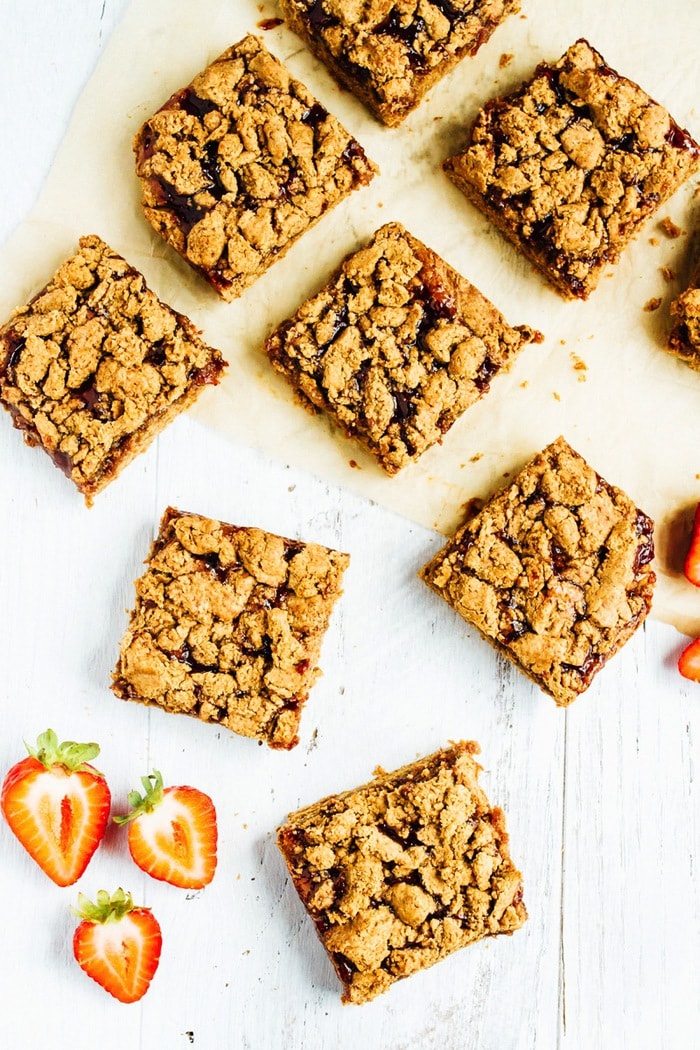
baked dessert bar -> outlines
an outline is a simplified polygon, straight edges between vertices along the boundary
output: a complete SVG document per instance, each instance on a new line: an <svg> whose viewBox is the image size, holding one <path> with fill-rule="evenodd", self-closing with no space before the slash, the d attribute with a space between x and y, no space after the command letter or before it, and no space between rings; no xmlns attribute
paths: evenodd
<svg viewBox="0 0 700 1050"><path fill-rule="evenodd" d="M395 981L430 966L460 948L488 936L516 931L528 917L522 898L522 877L510 858L503 811L490 805L478 782L479 767L473 756L480 748L473 742L458 743L389 774L379 770L373 781L357 789L331 796L290 815L287 823L278 830L278 842L300 899L312 920L343 986L342 1001L362 1004L385 992Z"/></svg>
<svg viewBox="0 0 700 1050"><path fill-rule="evenodd" d="M661 105L652 100L639 86L611 69L597 51L581 38L555 64L539 64L531 81L509 96L490 101L476 117L468 147L443 163L451 180L548 279L564 297L586 299L595 288L605 267L616 262L627 244L666 199L700 168L700 147Z"/></svg>
<svg viewBox="0 0 700 1050"><path fill-rule="evenodd" d="M361 3L344 0L281 0L281 7L291 28L301 36L315 55L322 60L341 84L350 90L386 125L397 126L418 104L430 88L465 56L473 56L506 17L520 9L520 0L373 0Z"/></svg>
<svg viewBox="0 0 700 1050"><path fill-rule="evenodd" d="M508 369L525 342L541 341L542 335L526 326L512 327L478 290L397 222L381 227L365 247L349 256L324 288L305 303L267 339L265 349L274 367L289 379L301 403L312 411L326 410L346 434L362 443L377 459L387 473L394 474L440 440L462 413L488 391L491 378Z"/></svg>
<svg viewBox="0 0 700 1050"><path fill-rule="evenodd" d="M695 370L700 371L700 263L696 268L687 288L671 304L672 327L668 337L667 349Z"/></svg>
<svg viewBox="0 0 700 1050"><path fill-rule="evenodd" d="M145 215L154 228L226 301L235 299L327 211L355 189L368 184L378 169L366 156L361 146L253 35L247 37L231 47L147 120L136 136L134 147Z"/></svg>
<svg viewBox="0 0 700 1050"><path fill-rule="evenodd" d="M226 364L218 350L206 346L192 322L159 300L147 286L142 275L95 235L81 238L77 252L60 267L42 291L0 328L0 403L11 413L15 426L23 432L26 443L43 448L83 494L87 505L177 414L195 401L205 384L216 384Z"/></svg>
<svg viewBox="0 0 700 1050"><path fill-rule="evenodd" d="M148 570L136 583L136 599L113 676L112 689L120 698L159 706L169 712L187 714L263 741L273 748L291 749L297 743L301 709L320 672L317 666L323 637L334 605L341 592L341 581L350 557L321 546L280 537L255 528L241 528L168 507L147 560Z"/></svg>
<svg viewBox="0 0 700 1050"><path fill-rule="evenodd" d="M650 611L655 575L650 565L654 554L652 521L619 489L604 481L561 436L536 456L511 482L494 495L476 515L467 521L420 574L426 583L560 705L568 705L587 689L595 675L635 632Z"/></svg>

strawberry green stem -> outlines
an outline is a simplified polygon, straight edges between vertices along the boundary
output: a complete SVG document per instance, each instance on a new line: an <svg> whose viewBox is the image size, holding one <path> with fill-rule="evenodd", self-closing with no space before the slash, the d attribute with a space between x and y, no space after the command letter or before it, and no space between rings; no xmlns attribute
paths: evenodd
<svg viewBox="0 0 700 1050"><path fill-rule="evenodd" d="M56 765L62 766L69 772L82 772L87 770L100 776L104 776L88 764L101 752L98 743L80 743L73 741L67 741L59 743L56 733L50 728L38 736L35 748L24 742L30 755L47 768Z"/></svg>
<svg viewBox="0 0 700 1050"><path fill-rule="evenodd" d="M101 924L121 919L135 908L132 895L119 887L111 896L106 890L98 890L96 902L92 902L84 894L79 893L77 906L72 908L75 915L84 920Z"/></svg>
<svg viewBox="0 0 700 1050"><path fill-rule="evenodd" d="M163 780L160 772L154 769L153 774L140 778L144 792L143 796L136 790L129 793L128 802L131 808L127 814L113 817L114 822L121 826L145 813L150 813L160 804L163 798Z"/></svg>

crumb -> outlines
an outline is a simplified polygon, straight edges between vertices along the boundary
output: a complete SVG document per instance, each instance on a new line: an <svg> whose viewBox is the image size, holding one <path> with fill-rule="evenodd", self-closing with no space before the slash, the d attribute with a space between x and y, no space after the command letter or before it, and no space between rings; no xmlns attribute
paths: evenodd
<svg viewBox="0 0 700 1050"><path fill-rule="evenodd" d="M350 459L349 462L349 466L354 469L361 469L359 465L354 459Z"/></svg>
<svg viewBox="0 0 700 1050"><path fill-rule="evenodd" d="M283 19L276 17L272 17L270 18L262 19L257 23L257 27L263 30L271 30L285 23Z"/></svg>
<svg viewBox="0 0 700 1050"><path fill-rule="evenodd" d="M566 340L564 339L560 339L560 345L566 345Z"/></svg>
<svg viewBox="0 0 700 1050"><path fill-rule="evenodd" d="M659 242L658 238L657 238L653 236L649 238L649 241L650 245L654 246L654 247L658 246L660 242Z"/></svg>
<svg viewBox="0 0 700 1050"><path fill-rule="evenodd" d="M553 390L552 394L553 398L557 401L561 401L561 397L559 393Z"/></svg>
<svg viewBox="0 0 700 1050"><path fill-rule="evenodd" d="M662 301L661 297L654 297L649 299L645 305L643 309L647 312L652 312L657 310L660 306Z"/></svg>
<svg viewBox="0 0 700 1050"><path fill-rule="evenodd" d="M674 270L669 267L665 266L661 268L661 272L663 277L665 281L670 282L676 279L676 274Z"/></svg>
<svg viewBox="0 0 700 1050"><path fill-rule="evenodd" d="M499 60L499 67L503 69L509 65L513 59L514 55L511 53L502 53Z"/></svg>
<svg viewBox="0 0 700 1050"><path fill-rule="evenodd" d="M684 231L667 215L659 224L660 227L666 235L668 237L672 239L678 238Z"/></svg>
<svg viewBox="0 0 700 1050"><path fill-rule="evenodd" d="M529 383L527 380L524 380L520 385L523 389L528 387Z"/></svg>
<svg viewBox="0 0 700 1050"><path fill-rule="evenodd" d="M470 462L477 462L483 457L483 453L478 452L471 457L470 458Z"/></svg>
<svg viewBox="0 0 700 1050"><path fill-rule="evenodd" d="M579 382L584 382L588 379L586 375L587 367L586 362L573 352L570 352L570 357L573 369L579 373L577 377Z"/></svg>

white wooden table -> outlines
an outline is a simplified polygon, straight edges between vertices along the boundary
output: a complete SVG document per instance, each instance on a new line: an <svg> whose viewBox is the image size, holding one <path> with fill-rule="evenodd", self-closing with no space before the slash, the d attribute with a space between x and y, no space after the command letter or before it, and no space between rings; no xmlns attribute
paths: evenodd
<svg viewBox="0 0 700 1050"><path fill-rule="evenodd" d="M193 783L212 794L220 816L220 866L213 885L193 895L153 882L135 868L115 827L76 888L58 889L32 865L4 825L0 829L0 1045L14 1050L50 1045L58 1050L184 1050L366 1048L445 1050L674 1048L700 1046L700 908L697 867L700 856L700 688L680 679L674 664L685 639L669 628L649 622L570 710L561 711L500 658L416 579L416 571L441 544L440 537L333 487L228 441L186 416L171 426L88 511L47 457L26 448L7 418L0 420L2 670L0 674L0 773L23 755L23 743L50 725L64 738L97 740L116 805L155 766L171 782ZM459 737L480 741L486 792L506 812L514 858L522 867L530 919L523 932L463 951L364 1008L341 1007L336 979L293 892L274 844L274 830L291 808L367 780L378 763L388 770ZM107 687L133 590L155 523L167 504L337 547L353 554L345 592L323 649L324 676L305 709L301 743L293 753L278 753L205 725L116 700ZM127 0L0 0L0 91L3 147L0 168L0 242L27 213L51 163L72 107ZM138 1005L120 1006L81 974L71 956L75 896L120 885L155 910L165 934L161 966L146 998Z"/></svg>

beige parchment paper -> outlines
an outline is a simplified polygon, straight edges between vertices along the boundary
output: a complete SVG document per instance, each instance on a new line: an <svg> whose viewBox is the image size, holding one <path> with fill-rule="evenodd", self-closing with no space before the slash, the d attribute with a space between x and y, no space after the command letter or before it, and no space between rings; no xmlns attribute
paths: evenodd
<svg viewBox="0 0 700 1050"><path fill-rule="evenodd" d="M693 0L651 0L523 1L521 14L510 18L473 59L466 59L398 130L380 127L348 92L342 91L285 25L264 32L260 21L279 15L274 3L245 0L133 0L82 95L37 205L1 251L0 309L3 318L40 288L83 233L98 233L140 270L160 297L190 316L231 364L222 386L207 392L192 411L202 423L280 460L347 487L423 525L450 533L473 498L484 498L560 432L607 479L623 488L656 522L658 588L652 614L689 634L700 635L700 592L682 578L682 563L694 507L700 497L700 376L664 352L669 303L688 277L693 229L700 218L694 183L685 187L661 211L685 232L671 239L654 219L587 303L562 301L453 187L441 171L440 162L460 145L478 108L491 96L514 88L543 59L557 59L576 38L585 36L615 69L637 81L700 139L697 51L700 34L700 5ZM141 213L130 143L142 121L224 49L250 31L261 33L270 49L346 124L381 168L381 175L330 213L236 303L224 304L151 230ZM392 479L324 420L298 408L286 383L274 374L260 350L267 333L325 281L344 256L387 220L399 220L481 289L514 324L529 323L546 334L544 344L525 348L510 375L495 379L488 394L418 463ZM654 297L662 299L658 310L644 310Z"/></svg>

